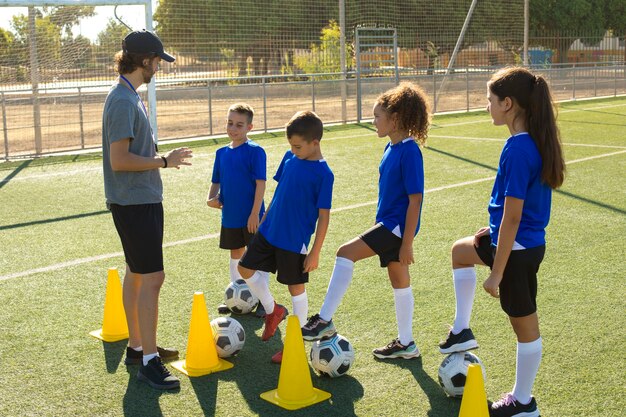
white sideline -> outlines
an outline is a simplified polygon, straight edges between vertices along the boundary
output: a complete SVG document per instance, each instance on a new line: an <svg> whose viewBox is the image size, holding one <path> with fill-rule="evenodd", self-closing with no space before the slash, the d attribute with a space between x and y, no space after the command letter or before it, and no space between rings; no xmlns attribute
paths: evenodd
<svg viewBox="0 0 626 417"><path fill-rule="evenodd" d="M452 135L429 135L429 138L438 138L451 139L468 140L485 141L500 142L504 143L506 139L479 137L456 136ZM567 146L578 146L582 147L603 148L622 149L626 149L626 146L609 145L593 144L575 143L563 142L562 145Z"/></svg>
<svg viewBox="0 0 626 417"><path fill-rule="evenodd" d="M11 181L27 180L32 179L46 178L56 176L60 176L78 174L86 172L101 170L99 166L98 168L88 168L84 169L44 174L36 174L28 176L14 178L9 180L0 180L0 184ZM436 138L466 139L471 140L496 141L503 141L502 139L488 138L482 138L442 135L430 134L429 137ZM615 104L611 105L575 109L571 109L560 111L559 114L581 111L585 111L626 106L626 104ZM478 123L491 122L490 118L463 122L435 125L440 128L451 127ZM606 145L580 144L564 143L564 145L577 146L616 148L620 149L625 147ZM325 142L343 139L352 139L365 136L364 135L357 135L341 136L325 139ZM212 154L205 154L201 153L193 155L196 158L202 158L208 156L212 156ZM264 149L277 147L286 145L275 144L264 146ZM210 139L208 136L203 139ZM254 135L251 139L254 140ZM168 143L174 143L173 141Z"/></svg>
<svg viewBox="0 0 626 417"><path fill-rule="evenodd" d="M15 273L0 276L0 282L7 280L31 275L44 272L48 272L76 265L123 256L123 252L111 253L78 259ZM492 180L495 176L491 176L454 184L437 187L426 190L425 193L430 193L475 184ZM200 241L219 237L219 233L215 233L163 244L164 248L177 246ZM626 153L626 149L620 151L587 157L565 162L567 165L605 157ZM378 201L370 201L333 209L330 212L334 213L354 209L371 205L375 205Z"/></svg>

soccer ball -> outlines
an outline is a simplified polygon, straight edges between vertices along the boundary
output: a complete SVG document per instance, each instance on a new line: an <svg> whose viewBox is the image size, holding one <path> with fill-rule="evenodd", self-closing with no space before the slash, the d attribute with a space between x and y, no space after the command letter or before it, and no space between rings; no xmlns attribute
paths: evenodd
<svg viewBox="0 0 626 417"><path fill-rule="evenodd" d="M234 282L231 282L227 287L225 291L225 303L231 312L238 314L248 314L255 308L259 301L252 293L244 280L239 279Z"/></svg>
<svg viewBox="0 0 626 417"><path fill-rule="evenodd" d="M483 379L486 379L485 369L479 358L475 355L469 352L456 352L448 355L441 364L438 371L438 379L446 394L452 397L462 397L466 380L469 364L480 364L483 375Z"/></svg>
<svg viewBox="0 0 626 417"><path fill-rule="evenodd" d="M220 358L224 358L236 355L243 347L245 342L245 332L242 326L238 321L231 317L220 317L211 321L210 323L216 347L217 353Z"/></svg>
<svg viewBox="0 0 626 417"><path fill-rule="evenodd" d="M347 373L354 361L355 357L353 348L349 341L343 336L337 334L328 339L323 339L316 342L311 346L310 359L313 367L321 376L338 377Z"/></svg>

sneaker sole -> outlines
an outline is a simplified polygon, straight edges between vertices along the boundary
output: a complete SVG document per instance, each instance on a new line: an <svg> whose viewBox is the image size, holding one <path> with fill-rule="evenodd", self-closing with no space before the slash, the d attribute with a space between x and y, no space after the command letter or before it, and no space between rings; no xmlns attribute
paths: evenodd
<svg viewBox="0 0 626 417"><path fill-rule="evenodd" d="M401 358L406 360L411 359L417 358L422 354L418 351L412 354L394 354L386 356L384 355L373 352L374 356L380 359L394 359Z"/></svg>
<svg viewBox="0 0 626 417"><path fill-rule="evenodd" d="M480 346L474 338L474 340L470 340L462 343L458 343L448 348L439 348L440 353L445 354L463 352L476 349Z"/></svg>
<svg viewBox="0 0 626 417"><path fill-rule="evenodd" d="M316 341L322 340L329 339L335 336L337 333L336 329L334 329L330 331L326 331L321 333L316 336L304 336L303 334L303 340L311 342Z"/></svg>
<svg viewBox="0 0 626 417"><path fill-rule="evenodd" d="M126 358L123 363L128 366L135 365L142 365L143 363L143 358L133 359ZM168 362L172 361L177 360L179 359L179 355L174 356L166 357L161 357L162 362Z"/></svg>
<svg viewBox="0 0 626 417"><path fill-rule="evenodd" d="M148 384L149 385L153 388L163 390L175 389L180 388L180 381L176 381L175 383L169 384L157 384L150 380L142 374L138 372L137 377L137 379Z"/></svg>

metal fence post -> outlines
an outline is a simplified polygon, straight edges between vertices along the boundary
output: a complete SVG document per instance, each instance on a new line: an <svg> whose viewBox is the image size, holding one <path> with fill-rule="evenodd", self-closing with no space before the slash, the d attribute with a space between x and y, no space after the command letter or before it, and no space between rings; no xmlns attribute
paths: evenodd
<svg viewBox="0 0 626 417"><path fill-rule="evenodd" d="M469 111L470 107L469 92L469 68L466 67L466 111Z"/></svg>
<svg viewBox="0 0 626 417"><path fill-rule="evenodd" d="M316 111L315 104L316 100L315 93L315 76L313 75L311 76L312 100L312 111L314 112Z"/></svg>
<svg viewBox="0 0 626 417"><path fill-rule="evenodd" d="M437 94L436 77L436 73L433 67L433 114L436 113L437 109Z"/></svg>
<svg viewBox="0 0 626 417"><path fill-rule="evenodd" d="M573 78L572 76L573 81L572 92L572 99L576 100L576 64L574 63L572 68Z"/></svg>
<svg viewBox="0 0 626 417"><path fill-rule="evenodd" d="M208 103L209 123L209 135L213 135L212 113L212 93L210 81L207 81L208 97Z"/></svg>
<svg viewBox="0 0 626 417"><path fill-rule="evenodd" d="M84 125L83 111L82 94L81 87L78 87L79 112L80 135L81 145L81 149L85 149Z"/></svg>
<svg viewBox="0 0 626 417"><path fill-rule="evenodd" d="M266 85L266 81L265 77L262 78L263 98L263 103L264 123L264 130L266 134L268 130L267 125L267 104Z"/></svg>
<svg viewBox="0 0 626 417"><path fill-rule="evenodd" d="M5 96L4 92L0 92L1 96L2 119L3 123L4 143L5 156L5 160L9 160L9 153L8 134L6 114L5 101Z"/></svg>
<svg viewBox="0 0 626 417"><path fill-rule="evenodd" d="M597 97L597 65L598 64L594 63L594 97Z"/></svg>
<svg viewBox="0 0 626 417"><path fill-rule="evenodd" d="M614 66L614 97L618 96L617 95L617 68L618 67Z"/></svg>

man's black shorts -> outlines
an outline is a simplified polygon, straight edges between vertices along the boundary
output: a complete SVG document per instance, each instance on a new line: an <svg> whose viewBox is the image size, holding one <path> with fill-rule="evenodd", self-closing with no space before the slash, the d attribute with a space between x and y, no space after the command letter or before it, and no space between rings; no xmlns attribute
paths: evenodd
<svg viewBox="0 0 626 417"><path fill-rule="evenodd" d="M110 204L110 208L116 228L121 240L127 265L132 273L145 274L163 271L163 253L162 249L163 235L163 208L162 203L148 204L123 206L115 204Z"/></svg>
<svg viewBox="0 0 626 417"><path fill-rule="evenodd" d="M385 227L382 223L379 223L374 226L359 236L379 257L381 267L387 267L390 262L399 262L399 251L402 243L402 239L394 234Z"/></svg>
<svg viewBox="0 0 626 417"><path fill-rule="evenodd" d="M306 255L278 248L269 243L260 233L256 233L248 245L247 249L239 263L242 266L249 269L277 273L277 281L283 284L288 285L300 284L308 282L308 273L303 272Z"/></svg>
<svg viewBox="0 0 626 417"><path fill-rule="evenodd" d="M537 274L545 253L545 245L528 249L511 251L499 288L501 308L511 317L523 317L536 312ZM491 245L491 237L487 235L479 238L479 246L475 248L478 255L485 264L492 268L495 256L496 247Z"/></svg>
<svg viewBox="0 0 626 417"><path fill-rule="evenodd" d="M222 225L220 233L220 238L219 247L222 249L238 249L246 247L249 243L254 235L248 231L247 227L239 228L226 228Z"/></svg>

